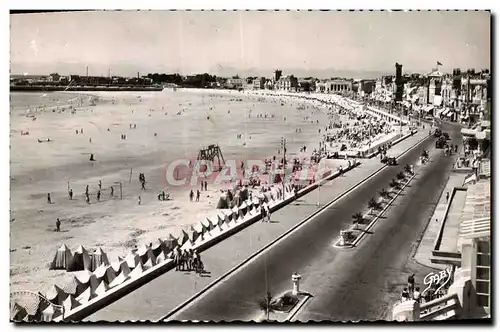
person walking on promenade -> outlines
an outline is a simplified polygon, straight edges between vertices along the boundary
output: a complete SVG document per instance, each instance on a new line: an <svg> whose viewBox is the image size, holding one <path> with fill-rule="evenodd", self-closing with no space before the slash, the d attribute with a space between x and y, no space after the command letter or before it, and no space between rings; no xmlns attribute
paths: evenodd
<svg viewBox="0 0 500 332"><path fill-rule="evenodd" d="M266 222L268 222L268 224L271 220L271 213L269 207L267 203L264 204L266 216Z"/></svg>
<svg viewBox="0 0 500 332"><path fill-rule="evenodd" d="M50 192L49 194L48 192L47 197L47 202L48 204L52 204Z"/></svg>
<svg viewBox="0 0 500 332"><path fill-rule="evenodd" d="M71 188L70 187L69 194L69 199L72 200L73 194L73 192Z"/></svg>
<svg viewBox="0 0 500 332"><path fill-rule="evenodd" d="M201 191L197 190L196 197L196 202L199 202L200 196L200 192Z"/></svg>
<svg viewBox="0 0 500 332"><path fill-rule="evenodd" d="M193 190L191 190L189 196L191 203L193 200L194 195Z"/></svg>
<svg viewBox="0 0 500 332"><path fill-rule="evenodd" d="M401 301L403 302L409 300L409 293L407 288L405 287L402 292L401 297Z"/></svg>
<svg viewBox="0 0 500 332"><path fill-rule="evenodd" d="M413 274L408 277L408 287L409 293L411 293L412 294L414 290L415 282L414 274Z"/></svg>
<svg viewBox="0 0 500 332"><path fill-rule="evenodd" d="M57 218L56 223L56 232L60 232L60 228L61 222L59 218Z"/></svg>
<svg viewBox="0 0 500 332"><path fill-rule="evenodd" d="M446 194L446 202L448 202L450 195L448 191Z"/></svg>
<svg viewBox="0 0 500 332"><path fill-rule="evenodd" d="M421 298L420 287L416 287L414 292L413 293L413 299L419 303L421 302Z"/></svg>

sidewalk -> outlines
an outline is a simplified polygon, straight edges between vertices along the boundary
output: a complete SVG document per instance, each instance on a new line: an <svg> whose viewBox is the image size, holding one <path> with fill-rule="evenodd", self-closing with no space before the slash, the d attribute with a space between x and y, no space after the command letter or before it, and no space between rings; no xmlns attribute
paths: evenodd
<svg viewBox="0 0 500 332"><path fill-rule="evenodd" d="M435 264L430 261L436 238L440 230L442 220L445 213L447 204L446 193L448 192L452 193L453 188L462 186L466 174L463 174L452 172L437 204L434 212L428 224L414 257L415 262L428 267L441 270L445 268L446 266L442 264Z"/></svg>
<svg viewBox="0 0 500 332"><path fill-rule="evenodd" d="M85 321L148 320L157 320L201 290L218 278L291 228L305 219L318 210L317 204L319 199L320 207L324 206L379 169L383 166L377 158L367 160L361 160L362 164L357 167L316 190L309 193L272 214L270 223L258 222L244 229L205 251L201 255L206 269L210 272L209 276L200 277L193 273L169 271L83 320ZM427 136L427 131L422 131L390 148L392 153L397 156Z"/></svg>

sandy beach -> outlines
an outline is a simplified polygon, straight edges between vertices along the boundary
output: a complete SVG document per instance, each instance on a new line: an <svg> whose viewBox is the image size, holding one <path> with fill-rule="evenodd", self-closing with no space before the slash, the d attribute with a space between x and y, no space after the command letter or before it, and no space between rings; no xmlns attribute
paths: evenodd
<svg viewBox="0 0 500 332"><path fill-rule="evenodd" d="M317 147L328 119L325 107L306 105L303 101L280 97L265 97L231 91L209 90L165 90L161 92L103 92L90 95L70 93L11 93L11 281L11 291L28 290L45 292L52 284L63 284L70 274L64 271L50 271L48 267L56 251L63 243L73 250L80 244L91 251L101 247L112 260L125 255L136 246L175 234L215 212L220 189L231 187L231 183L216 185L208 184L208 191L203 191L199 202L189 202L188 192L199 188L199 184L171 187L164 178L169 164L179 159L196 160L200 147L218 143L226 160L263 160L278 154L281 137L287 138L287 158L302 157L298 150L305 145L308 152ZM159 202L157 196L163 189L171 194L172 200ZM138 179L139 173L144 173L147 182L145 191L141 191ZM85 185L89 185L91 204L85 203ZM117 189L118 182L122 182L123 198L119 199ZM100 203L96 201L99 180L102 184ZM56 218L61 219L61 232L55 232ZM68 197L68 186L75 192L72 201ZM110 197L110 185L114 187L114 198ZM51 194L52 204L47 203L47 193ZM95 162L88 161L90 154L94 154ZM99 98L93 107L89 101ZM20 135L28 130L30 135ZM141 195L141 205L136 204ZM339 165L345 161L333 161Z"/></svg>

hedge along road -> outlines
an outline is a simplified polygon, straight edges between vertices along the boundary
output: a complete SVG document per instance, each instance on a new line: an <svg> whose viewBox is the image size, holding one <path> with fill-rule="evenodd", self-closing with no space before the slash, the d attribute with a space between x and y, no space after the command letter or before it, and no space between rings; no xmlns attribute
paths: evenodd
<svg viewBox="0 0 500 332"><path fill-rule="evenodd" d="M201 256L210 275L206 277L200 277L192 273L170 271L152 281L84 319L86 321L120 321L145 319L150 320L156 320L164 316L181 303L185 301L234 267L241 263L248 257L318 210L316 204L319 197L320 206L324 206L378 169L381 165L377 157L369 160L362 160L363 164L342 176L331 181L331 185L321 187L319 195L317 189L272 214L272 223L256 223L203 252ZM399 155L424 137L428 131L424 131L399 143L391 149L395 155ZM422 151L418 147L418 154ZM350 199L348 195L345 199Z"/></svg>
<svg viewBox="0 0 500 332"><path fill-rule="evenodd" d="M294 318L301 320L353 320L386 318L390 298L398 295L407 275L404 270L414 242L432 214L432 206L438 198L445 183L454 158L446 157L441 150L431 152L433 159L428 165L421 167L421 172L390 209L384 219L380 220L357 247L349 250L334 249L332 245L337 238L340 230L350 224L352 214L366 209L368 200L376 194L378 190L385 188L406 163L414 164L423 149L417 148L401 158L400 166L387 168L327 210L251 261L199 299L168 319L173 320L251 320L258 316L260 310L257 304L269 290L274 295L291 288L291 275L297 271L303 276L301 288L314 296ZM434 140L429 140L423 145L433 151ZM429 272L420 268L420 274Z"/></svg>

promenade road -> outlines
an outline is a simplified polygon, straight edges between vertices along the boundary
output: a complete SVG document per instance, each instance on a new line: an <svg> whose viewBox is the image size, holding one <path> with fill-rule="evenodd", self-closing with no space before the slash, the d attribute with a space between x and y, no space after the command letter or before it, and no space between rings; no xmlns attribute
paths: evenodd
<svg viewBox="0 0 500 332"><path fill-rule="evenodd" d="M235 272L197 300L169 318L169 320L255 320L261 313L256 303L269 291L273 294L279 294L292 288L291 275L296 271L302 275L301 289L314 295L295 317L300 321L317 320L348 320L385 319L389 316L391 306L397 299L410 272L417 272L417 284L431 270L411 262L409 258L419 235L425 228L448 177L454 158L446 157L441 150L434 150L434 139L430 139L420 148L415 149L401 159L400 164L415 163L424 147L431 149L432 161L421 168L415 179L383 217L370 231L356 248L347 250L335 249L332 245L339 235L339 231L351 223L351 215L366 208L368 200L389 183L402 167L389 167L338 202L325 212L314 217L311 221ZM459 136L458 129L454 129L451 136L457 143ZM443 125L445 130L450 131L452 126Z"/></svg>
<svg viewBox="0 0 500 332"><path fill-rule="evenodd" d="M84 319L84 321L121 321L145 319L150 320L157 320L164 316L170 311L240 263L248 257L318 210L317 203L319 196L320 206L324 206L383 166L376 157L368 160L361 160L361 165L321 187L318 195L318 190L313 191L272 214L271 223L263 223L257 222L211 248L201 254L205 267L211 274L207 277L201 277L191 273L170 271L137 289ZM422 151L423 147L418 147L401 160L401 167L391 167L387 168L375 178L371 185L358 191L366 192L361 201L356 197L348 196L341 201L350 206L356 204L364 207L371 196L388 184L390 180L400 171L405 163L414 162ZM429 135L426 129L392 147L389 153L397 156ZM350 220L350 215L347 219L335 218L336 227L348 224ZM430 138L423 143L427 146L433 145L434 140Z"/></svg>

